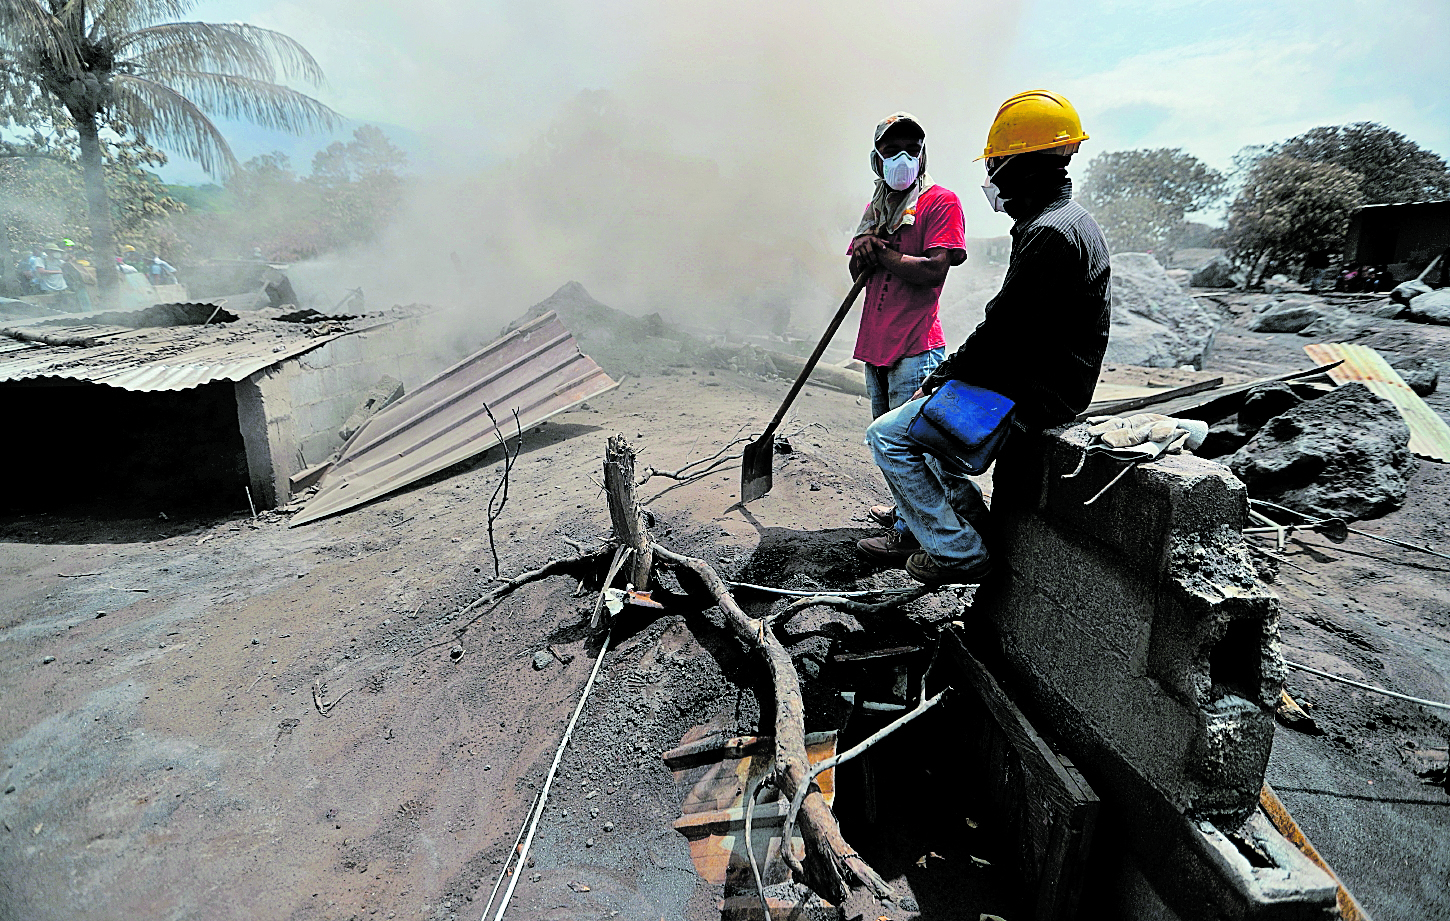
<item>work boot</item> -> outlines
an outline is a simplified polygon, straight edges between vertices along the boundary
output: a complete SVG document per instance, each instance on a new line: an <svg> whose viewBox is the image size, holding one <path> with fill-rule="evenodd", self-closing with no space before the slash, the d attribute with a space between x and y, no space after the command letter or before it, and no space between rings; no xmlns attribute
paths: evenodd
<svg viewBox="0 0 1450 921"><path fill-rule="evenodd" d="M901 567L912 554L918 551L920 545L911 534L893 529L882 536L861 539L857 541L858 550L868 557L895 567Z"/></svg>
<svg viewBox="0 0 1450 921"><path fill-rule="evenodd" d="M974 564L963 567L952 567L943 565L934 559L924 550L920 550L910 555L905 564L906 572L918 581L930 586L950 584L980 585L994 568L990 557L986 557Z"/></svg>
<svg viewBox="0 0 1450 921"><path fill-rule="evenodd" d="M896 510L894 505L875 505L870 507L869 512L869 517L884 527L894 528L896 520Z"/></svg>

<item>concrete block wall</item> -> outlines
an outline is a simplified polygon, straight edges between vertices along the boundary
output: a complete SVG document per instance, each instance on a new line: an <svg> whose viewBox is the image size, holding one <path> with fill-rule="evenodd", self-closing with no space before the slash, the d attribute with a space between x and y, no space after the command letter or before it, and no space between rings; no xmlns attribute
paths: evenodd
<svg viewBox="0 0 1450 921"><path fill-rule="evenodd" d="M403 381L406 394L446 367L449 361L423 333L422 318L412 318L333 339L317 348L256 373L237 384L238 415L247 452L253 494L261 508L289 502L289 479L293 474L328 459L343 444L338 431L383 375Z"/></svg>
<svg viewBox="0 0 1450 921"><path fill-rule="evenodd" d="M1254 572L1240 533L1247 514L1247 493L1224 466L1185 454L1134 469L1092 505L1083 504L1121 469L1121 462L1091 455L1079 476L1065 480L1082 458L1087 437L1082 427L1047 432L1039 446L1019 444L998 462L992 515L1007 573L985 588L978 606L991 617L1002 650L1054 731L1074 745L1073 757L1086 772L1096 763L1104 782L1130 798L1151 791L1184 816L1239 823L1254 809L1273 738L1273 707L1283 681L1283 666L1277 650L1278 599Z"/></svg>

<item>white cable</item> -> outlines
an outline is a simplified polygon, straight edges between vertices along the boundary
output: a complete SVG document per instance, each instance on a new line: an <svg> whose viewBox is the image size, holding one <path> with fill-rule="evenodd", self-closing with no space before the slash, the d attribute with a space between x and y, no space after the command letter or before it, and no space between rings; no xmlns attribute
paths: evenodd
<svg viewBox="0 0 1450 921"><path fill-rule="evenodd" d="M530 847L547 802L548 793L574 729L586 703L608 649L612 633L611 625L575 710L562 739L540 794L538 803L519 854L516 871L511 878L493 920L502 920L527 859ZM480 921L487 921L486 910Z"/></svg>
<svg viewBox="0 0 1450 921"><path fill-rule="evenodd" d="M1426 706L1450 710L1450 704L1414 697L1345 678L1285 659L1286 666L1311 673L1321 677L1341 682L1365 690Z"/></svg>
<svg viewBox="0 0 1450 921"><path fill-rule="evenodd" d="M843 598L849 598L883 594L900 594L912 591L915 589L892 589L849 591L845 592L826 590L811 591L807 590L793 590L764 586L741 582L725 581L725 585L733 590L742 588L786 596L799 597L812 597L823 596Z"/></svg>
<svg viewBox="0 0 1450 921"><path fill-rule="evenodd" d="M509 868L513 860L517 856L520 843L528 826L528 821L538 807L541 798L537 794L521 827L515 842L505 860L488 899L483 907L485 919L496 898L504 880L509 873Z"/></svg>

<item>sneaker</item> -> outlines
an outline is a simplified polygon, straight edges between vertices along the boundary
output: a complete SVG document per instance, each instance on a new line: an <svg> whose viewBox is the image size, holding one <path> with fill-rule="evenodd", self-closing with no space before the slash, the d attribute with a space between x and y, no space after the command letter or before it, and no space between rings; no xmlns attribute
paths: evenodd
<svg viewBox="0 0 1450 921"><path fill-rule="evenodd" d="M896 510L894 505L877 505L871 506L868 513L869 517L884 527L894 528L896 520Z"/></svg>
<svg viewBox="0 0 1450 921"><path fill-rule="evenodd" d="M975 585L981 584L992 571L993 567L991 558L987 557L978 562L966 567L951 567L942 565L931 557L922 549L914 553L906 560L905 567L909 575L926 585L960 584Z"/></svg>
<svg viewBox="0 0 1450 921"><path fill-rule="evenodd" d="M862 539L857 541L857 547L865 555L878 561L887 563L893 566L902 566L911 555L919 550L919 545L915 538L893 529L883 536Z"/></svg>

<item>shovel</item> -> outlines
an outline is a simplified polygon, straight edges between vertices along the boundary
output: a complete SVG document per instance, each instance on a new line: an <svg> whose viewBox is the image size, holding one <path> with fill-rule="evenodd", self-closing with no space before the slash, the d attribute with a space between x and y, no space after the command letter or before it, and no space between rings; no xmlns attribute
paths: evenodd
<svg viewBox="0 0 1450 921"><path fill-rule="evenodd" d="M774 449L774 434L792 403L813 370L870 276L869 270L860 275L843 302L779 408L773 419L760 437L747 445L743 453L740 499L742 505L767 494L773 486L772 465Z"/></svg>

